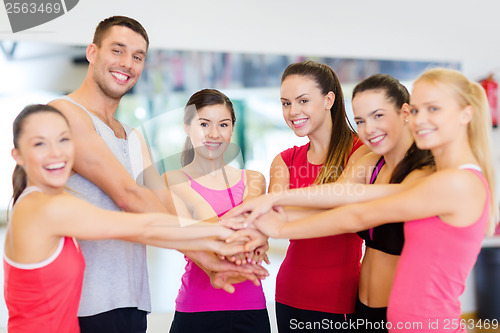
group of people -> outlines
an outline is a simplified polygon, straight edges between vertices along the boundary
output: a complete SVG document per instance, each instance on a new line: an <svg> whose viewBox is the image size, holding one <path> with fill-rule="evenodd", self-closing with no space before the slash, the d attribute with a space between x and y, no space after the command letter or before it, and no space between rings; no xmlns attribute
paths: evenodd
<svg viewBox="0 0 500 333"><path fill-rule="evenodd" d="M289 65L281 77L282 117L297 136L309 138L307 145L286 149L272 161L268 193L262 173L230 167L224 159L236 120L232 100L216 89L203 89L190 96L184 111L184 129L188 139L181 158L182 168L158 175L143 136L114 117L122 96L137 82L144 66L150 39L140 23L128 17L114 16L101 21L87 50L88 71L81 88L46 105L28 105L17 117L13 125L15 170L13 175L14 203L7 229L4 255L5 297L9 312L8 332L145 332L147 313L151 312L145 244L179 250L187 260L170 332L271 332L261 280L269 274L260 264L267 261L268 237L292 239L276 280L276 313L279 332L305 331L414 332L464 332L464 325L452 326L452 321L460 318L459 296L478 254L487 226L494 227L497 211L488 133L489 112L484 90L455 70L429 69L416 80L411 95L397 79L385 74L372 75L359 83L353 91L352 102L357 132L347 120L341 84L331 67L310 60Z"/></svg>

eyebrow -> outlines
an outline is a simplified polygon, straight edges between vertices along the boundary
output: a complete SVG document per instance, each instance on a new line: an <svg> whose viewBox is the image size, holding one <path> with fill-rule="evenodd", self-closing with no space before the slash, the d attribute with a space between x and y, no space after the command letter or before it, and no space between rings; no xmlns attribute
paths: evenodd
<svg viewBox="0 0 500 333"><path fill-rule="evenodd" d="M206 118L198 118L199 121L202 121L211 122L211 120ZM232 119L227 118L225 119L223 119L218 122L232 121L230 120Z"/></svg>
<svg viewBox="0 0 500 333"><path fill-rule="evenodd" d="M372 111L368 114L368 117L373 115L374 114L378 111L385 111L384 109L378 108L380 109L376 109ZM354 119L362 119L362 117L356 117L355 115Z"/></svg>
<svg viewBox="0 0 500 333"><path fill-rule="evenodd" d="M294 98L295 99L299 99L307 95L309 95L308 93L304 93ZM287 100L288 102L288 99L283 97L279 98L282 100Z"/></svg>

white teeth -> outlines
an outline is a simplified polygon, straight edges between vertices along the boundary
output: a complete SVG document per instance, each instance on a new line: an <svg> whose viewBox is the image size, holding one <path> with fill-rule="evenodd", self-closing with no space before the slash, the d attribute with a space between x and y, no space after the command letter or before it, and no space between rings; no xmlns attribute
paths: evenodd
<svg viewBox="0 0 500 333"><path fill-rule="evenodd" d="M116 78L119 80L124 81L128 79L128 76L120 73L114 72L110 73Z"/></svg>
<svg viewBox="0 0 500 333"><path fill-rule="evenodd" d="M384 136L386 135L382 135L378 136L374 138L369 140L371 143L375 143L379 142L386 137Z"/></svg>
<svg viewBox="0 0 500 333"><path fill-rule="evenodd" d="M211 143L207 142L206 144L205 142L205 145L210 147L212 148L216 148L220 146L222 144L220 143Z"/></svg>
<svg viewBox="0 0 500 333"><path fill-rule="evenodd" d="M302 119L293 121L291 122L295 125L298 125L303 123L308 120L306 119Z"/></svg>
<svg viewBox="0 0 500 333"><path fill-rule="evenodd" d="M434 130L427 129L425 130L421 130L417 131L417 134L421 135L426 134L427 134L433 131Z"/></svg>
<svg viewBox="0 0 500 333"><path fill-rule="evenodd" d="M45 168L49 170L59 169L64 167L66 163L64 162L59 162L61 163L57 163L51 164L46 166Z"/></svg>

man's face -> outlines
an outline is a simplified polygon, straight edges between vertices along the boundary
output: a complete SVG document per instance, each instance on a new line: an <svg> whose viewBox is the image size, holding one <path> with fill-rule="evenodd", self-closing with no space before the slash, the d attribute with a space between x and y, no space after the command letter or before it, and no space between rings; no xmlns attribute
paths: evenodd
<svg viewBox="0 0 500 333"><path fill-rule="evenodd" d="M143 37L138 33L124 26L113 26L108 31L102 40L100 46L93 44L89 45L88 56L92 73L92 77L104 95L113 99L119 99L129 90L134 86L143 70L147 48L147 44Z"/></svg>

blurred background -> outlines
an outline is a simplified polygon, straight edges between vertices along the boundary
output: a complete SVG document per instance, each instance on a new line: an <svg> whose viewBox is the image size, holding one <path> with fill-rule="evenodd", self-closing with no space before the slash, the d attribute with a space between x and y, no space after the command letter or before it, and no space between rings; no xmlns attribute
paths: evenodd
<svg viewBox="0 0 500 333"><path fill-rule="evenodd" d="M282 119L279 89L281 74L290 63L306 59L327 63L335 70L342 84L349 116L352 120L351 91L356 83L374 73L385 73L395 76L410 89L415 78L428 67L441 66L458 69L471 79L479 81L489 76L496 81L500 73L500 4L495 0L486 0L474 4L451 1L424 1L410 3L393 0L369 1L294 0L250 1L211 0L173 1L81 0L72 10L48 23L13 34L5 9L0 8L0 156L4 162L0 164L0 211L7 211L12 192L10 178L14 165L10 155L12 144L12 121L24 106L31 103L44 103L78 88L87 72L85 50L99 21L113 15L127 15L140 21L149 33L150 45L143 74L134 88L122 100L116 116L123 122L142 131L152 151L155 165L160 173L180 167L180 154L185 138L182 123L183 107L191 94L203 88L216 88L228 95L235 105L237 116L232 148L226 159L238 167L261 171L268 179L270 162L280 152L289 147L306 143L308 138L297 138ZM148 254L154 311L150 317L150 332L168 331L184 263L182 255L173 251L150 248ZM270 317L274 319L274 279L287 247L288 241L272 241L270 275L264 282ZM477 315L477 304L473 275L461 300L464 314ZM0 331L6 327L7 313L2 297L0 301ZM5 214L1 214L0 239L3 245ZM496 147L500 141L498 130L491 130ZM499 288L492 285L496 297L500 298ZM487 246L496 247L498 242L494 239ZM497 151L495 157L497 164L500 159Z"/></svg>

